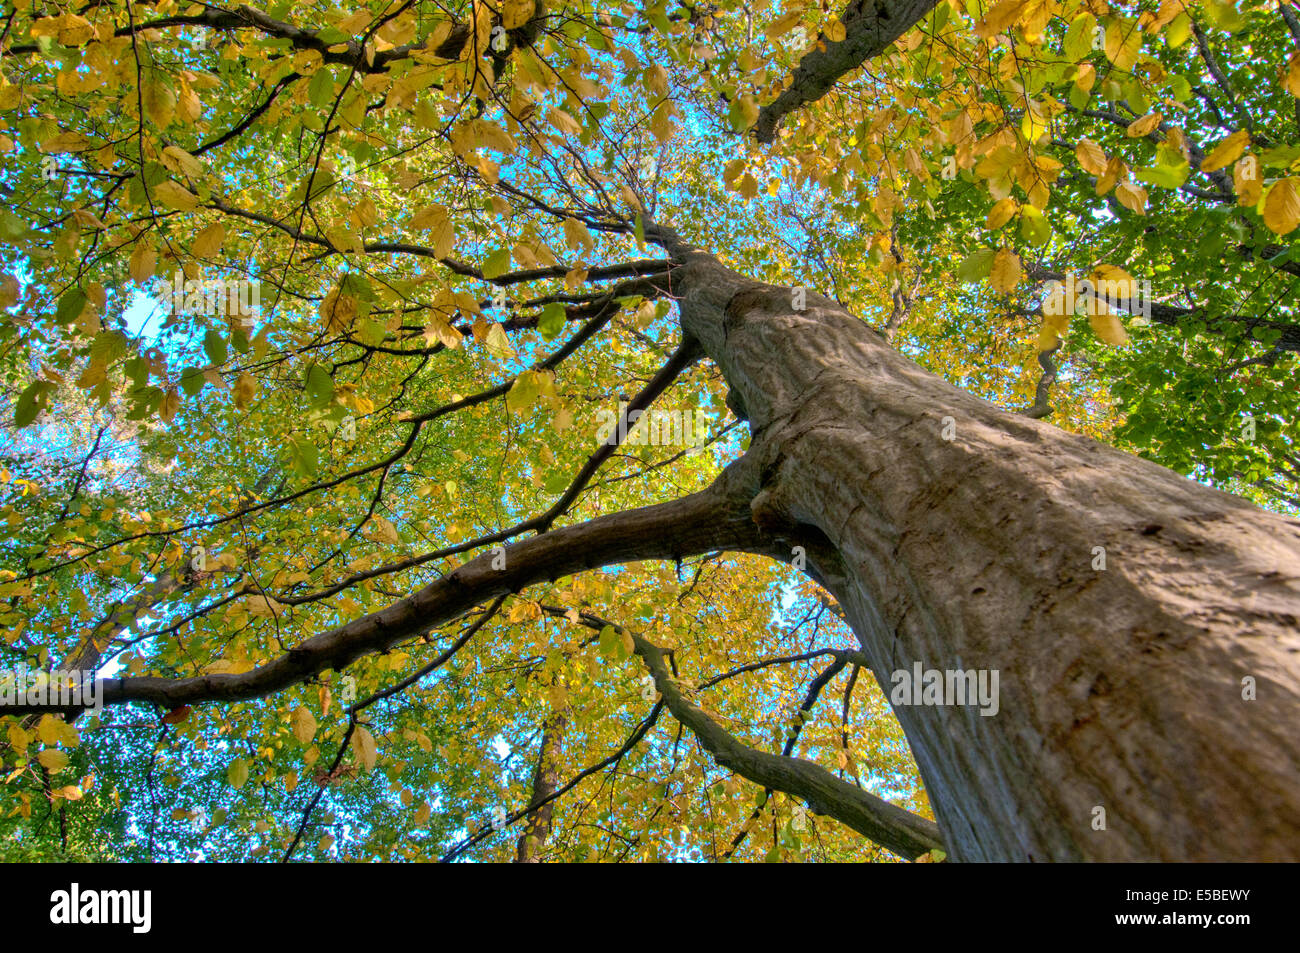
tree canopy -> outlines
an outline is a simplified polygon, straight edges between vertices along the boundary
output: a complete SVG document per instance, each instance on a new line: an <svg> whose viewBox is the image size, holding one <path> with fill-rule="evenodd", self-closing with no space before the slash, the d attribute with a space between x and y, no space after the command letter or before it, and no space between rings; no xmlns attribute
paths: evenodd
<svg viewBox="0 0 1300 953"><path fill-rule="evenodd" d="M8 856L99 859L943 860L944 842L903 732L842 610L794 547L775 554L760 516L724 527L704 502L751 446L754 409L682 324L680 269L688 246L802 303L835 301L928 371L995 405L1113 445L1279 513L1300 513L1295 231L1300 224L1300 15L1289 2L1042 0L654 3L390 0L245 4L15 1L0 28L0 377L6 406L0 448L0 620L6 669L96 670L109 681L100 712L22 711L5 717L3 823Z"/></svg>

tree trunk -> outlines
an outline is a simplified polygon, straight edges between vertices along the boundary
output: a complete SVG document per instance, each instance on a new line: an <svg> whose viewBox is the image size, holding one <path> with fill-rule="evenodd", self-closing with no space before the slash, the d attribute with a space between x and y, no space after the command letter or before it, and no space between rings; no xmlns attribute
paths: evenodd
<svg viewBox="0 0 1300 953"><path fill-rule="evenodd" d="M558 768L565 729L567 725L567 706L562 706L550 714L544 722L538 759L533 778L533 787L529 805L534 808L528 815L524 832L517 840L516 863L538 863L542 861L541 852L552 830L554 802L552 797L560 784Z"/></svg>
<svg viewBox="0 0 1300 953"><path fill-rule="evenodd" d="M732 386L729 402L752 426L751 461L764 476L750 510L757 525L807 552L810 571L838 597L887 696L894 671L989 669L1000 675L1000 709L989 717L970 706L896 705L953 860L1300 860L1300 629L1300 521L1268 512L1089 439L999 409L944 382L901 356L857 317L812 292L803 311L791 289L755 283L684 243L666 228L655 235L685 265L674 277L685 331L698 339ZM1245 678L1254 678L1259 700L1243 699Z"/></svg>

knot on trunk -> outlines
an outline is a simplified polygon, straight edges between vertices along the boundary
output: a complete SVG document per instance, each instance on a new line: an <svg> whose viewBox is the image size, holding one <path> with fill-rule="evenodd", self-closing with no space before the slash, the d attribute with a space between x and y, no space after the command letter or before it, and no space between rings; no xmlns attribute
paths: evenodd
<svg viewBox="0 0 1300 953"><path fill-rule="evenodd" d="M772 488L765 488L754 497L750 504L751 518L757 527L767 533L774 535L789 535L796 527L796 523L790 516L784 504L780 502L778 493Z"/></svg>

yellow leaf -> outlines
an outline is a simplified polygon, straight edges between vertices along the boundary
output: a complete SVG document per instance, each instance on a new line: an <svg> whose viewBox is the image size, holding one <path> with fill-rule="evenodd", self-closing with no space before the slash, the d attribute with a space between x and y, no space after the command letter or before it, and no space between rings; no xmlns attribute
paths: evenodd
<svg viewBox="0 0 1300 953"><path fill-rule="evenodd" d="M462 341L462 336L460 332L451 327L449 323L436 313L431 313L431 320L426 326L424 332L424 338L430 345L439 342L448 349L453 349L459 346Z"/></svg>
<svg viewBox="0 0 1300 953"><path fill-rule="evenodd" d="M990 211L986 223L986 227L991 230L999 228L1011 219L1017 211L1018 203L1014 198L1008 197L997 202Z"/></svg>
<svg viewBox="0 0 1300 953"><path fill-rule="evenodd" d="M1132 23L1117 22L1108 27L1105 32L1105 52L1117 71L1126 72L1133 67L1141 50L1143 35Z"/></svg>
<svg viewBox="0 0 1300 953"><path fill-rule="evenodd" d="M145 84L141 91L142 102L146 116L161 129L169 125L175 113L176 97L170 86L165 81L153 80Z"/></svg>
<svg viewBox="0 0 1300 953"><path fill-rule="evenodd" d="M839 20L835 20L826 27L826 35L829 40L833 42L842 42L846 36L846 29L844 23Z"/></svg>
<svg viewBox="0 0 1300 953"><path fill-rule="evenodd" d="M1016 22L1024 8L1028 5L1027 0L1001 0L990 8L984 19L977 24L975 30L976 34L982 38L986 38L1002 32Z"/></svg>
<svg viewBox="0 0 1300 953"><path fill-rule="evenodd" d="M503 0L502 7L502 23L507 30L515 29L524 25L532 18L535 8L534 0Z"/></svg>
<svg viewBox="0 0 1300 953"><path fill-rule="evenodd" d="M1289 177L1277 181L1269 190L1264 200L1263 217L1266 226L1278 235L1285 235L1296 229L1300 222L1300 197L1297 193L1297 183L1300 179Z"/></svg>
<svg viewBox="0 0 1300 953"><path fill-rule="evenodd" d="M1127 343L1129 339L1117 315L1112 312L1101 302L1094 298L1089 303L1089 321L1096 335L1107 344L1120 345Z"/></svg>
<svg viewBox="0 0 1300 953"><path fill-rule="evenodd" d="M1200 167L1201 171L1208 172L1214 171L1224 168L1235 161L1241 154L1249 143L1249 133L1243 129L1233 133L1215 147L1203 160Z"/></svg>
<svg viewBox="0 0 1300 953"><path fill-rule="evenodd" d="M226 236L225 228L222 223L218 222L209 225L199 232L191 244L190 253L197 258L211 258L220 252Z"/></svg>
<svg viewBox="0 0 1300 953"><path fill-rule="evenodd" d="M372 227L378 222L378 211L373 201L368 197L363 197L356 205L353 210L353 213L360 225L364 227Z"/></svg>
<svg viewBox="0 0 1300 953"><path fill-rule="evenodd" d="M203 165L199 160L179 147L172 145L165 148L162 154L163 163L171 172L182 174L190 178L197 178L203 173Z"/></svg>
<svg viewBox="0 0 1300 953"><path fill-rule="evenodd" d="M61 733L58 727L58 719L49 713L42 716L37 728L37 737L43 744L52 745L57 743Z"/></svg>
<svg viewBox="0 0 1300 953"><path fill-rule="evenodd" d="M1233 168L1233 182L1239 205L1243 207L1256 207L1262 195L1262 182L1259 175L1259 162L1254 156L1247 156L1238 160Z"/></svg>
<svg viewBox="0 0 1300 953"><path fill-rule="evenodd" d="M994 291L1005 293L1009 292L1019 284L1022 276L1021 262L1019 256L1007 248L1002 248L995 254L990 273L990 284Z"/></svg>
<svg viewBox="0 0 1300 953"><path fill-rule="evenodd" d="M241 789L249 777L249 767L247 762L242 758L237 758L228 766L227 775L228 782L236 789Z"/></svg>
<svg viewBox="0 0 1300 953"><path fill-rule="evenodd" d="M1300 97L1300 52L1291 54L1285 69L1284 82L1285 87L1293 96Z"/></svg>
<svg viewBox="0 0 1300 953"><path fill-rule="evenodd" d="M1098 143L1088 138L1082 138L1076 147L1076 156L1082 168L1091 175L1100 176L1105 174L1107 166L1107 159L1104 152Z"/></svg>
<svg viewBox="0 0 1300 953"><path fill-rule="evenodd" d="M174 181L168 180L158 185L154 191L154 196L166 206L182 211L192 211L198 205L198 197Z"/></svg>
<svg viewBox="0 0 1300 953"><path fill-rule="evenodd" d="M236 408L245 409L257 391L259 386L256 380L249 373L245 372L240 374L233 387L233 397Z"/></svg>
<svg viewBox="0 0 1300 953"><path fill-rule="evenodd" d="M315 717L305 706L299 705L293 712L291 716L291 726L294 736L301 744L306 745L312 741L317 730L317 723Z"/></svg>
<svg viewBox="0 0 1300 953"><path fill-rule="evenodd" d="M274 599L261 594L250 597L247 603L248 614L253 617L268 618L275 618L283 611L284 606Z"/></svg>
<svg viewBox="0 0 1300 953"><path fill-rule="evenodd" d="M1118 186L1116 190L1116 197L1122 205L1141 215L1145 215L1148 195L1146 189L1126 181Z"/></svg>
<svg viewBox="0 0 1300 953"><path fill-rule="evenodd" d="M1105 171L1098 179L1095 190L1097 195L1104 195L1112 189L1118 181L1127 177L1128 173L1127 164L1117 157L1113 157L1108 161Z"/></svg>
<svg viewBox="0 0 1300 953"><path fill-rule="evenodd" d="M549 119L552 125L563 134L576 138L581 135L582 127L570 114L563 110L553 107L549 112Z"/></svg>
<svg viewBox="0 0 1300 953"><path fill-rule="evenodd" d="M375 740L369 730L361 725L357 725L354 731L352 739L352 745L354 752L367 771L373 769L377 760L377 750Z"/></svg>
<svg viewBox="0 0 1300 953"><path fill-rule="evenodd" d="M1126 135L1131 138L1141 138L1152 132L1163 118L1160 113L1151 113L1136 120L1127 126Z"/></svg>
<svg viewBox="0 0 1300 953"><path fill-rule="evenodd" d="M382 542L395 545L401 542L398 532L393 523L381 516L373 516L370 521L372 528L372 537Z"/></svg>
<svg viewBox="0 0 1300 953"><path fill-rule="evenodd" d="M1137 284L1132 275L1125 270L1116 266L1102 264L1096 267L1091 276L1091 283L1098 294L1112 298L1130 298L1137 294Z"/></svg>
<svg viewBox="0 0 1300 953"><path fill-rule="evenodd" d="M774 39L786 33L802 20L802 10L794 10L783 15L768 25L764 32L769 39Z"/></svg>
<svg viewBox="0 0 1300 953"><path fill-rule="evenodd" d="M138 283L142 283L154 275L157 259L157 252L147 243L142 241L137 243L128 263L128 270L132 279Z"/></svg>
<svg viewBox="0 0 1300 953"><path fill-rule="evenodd" d="M511 153L517 148L514 140L508 133L495 123L485 120L475 120L475 129L480 143L486 148L503 153Z"/></svg>
<svg viewBox="0 0 1300 953"><path fill-rule="evenodd" d="M756 100L752 95L742 95L738 102L742 123L745 129L751 127L757 121L760 109Z"/></svg>
<svg viewBox="0 0 1300 953"><path fill-rule="evenodd" d="M11 745L21 754L25 752L30 739L28 733L15 721L10 723L7 729L7 737Z"/></svg>
<svg viewBox="0 0 1300 953"><path fill-rule="evenodd" d="M581 247L589 251L593 246L593 240L585 224L573 218L569 217L564 219L564 229L567 245L574 250Z"/></svg>
<svg viewBox="0 0 1300 953"><path fill-rule="evenodd" d="M411 219L411 228L415 230L427 230L432 233L434 254L440 258L445 258L451 253L455 238L455 230L445 207L438 204L422 207Z"/></svg>

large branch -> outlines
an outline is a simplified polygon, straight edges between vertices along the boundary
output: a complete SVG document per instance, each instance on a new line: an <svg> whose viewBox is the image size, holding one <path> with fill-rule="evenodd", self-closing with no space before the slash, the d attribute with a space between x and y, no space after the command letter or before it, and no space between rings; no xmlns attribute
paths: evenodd
<svg viewBox="0 0 1300 953"><path fill-rule="evenodd" d="M312 637L278 657L245 673L204 675L184 678L140 677L101 680L103 705L147 701L172 709L186 704L251 699L280 691L327 669L341 670L364 655L388 649L397 642L455 618L488 599L517 592L533 584L608 565L652 559L674 559L719 549L768 553L781 557L750 517L749 502L757 487L757 474L744 458L728 467L709 488L675 501L637 508L550 531L504 548L505 569L493 569L497 555L490 551L384 609ZM31 704L9 706L5 713L17 715L64 709Z"/></svg>
<svg viewBox="0 0 1300 953"><path fill-rule="evenodd" d="M874 842L909 859L943 846L938 826L934 822L911 813L842 780L815 763L791 756L796 735L791 735L779 756L743 745L682 692L665 661L664 650L627 629L585 610L579 612L578 623L598 631L608 625L631 638L636 653L646 664L665 705L676 719L692 731L719 764L764 787L768 796L775 790L803 799L818 813L835 818ZM823 686L851 660L865 663L865 658L853 652L830 649L803 657L830 653L837 661L814 681L800 710L807 713ZM562 607L542 606L552 616L568 615ZM701 688L717 683L717 678L704 683Z"/></svg>
<svg viewBox="0 0 1300 953"><path fill-rule="evenodd" d="M1151 320L1158 324L1176 328L1188 319L1193 319L1203 322L1208 330L1213 331L1231 324L1240 325L1247 336L1257 340L1263 335L1271 337L1273 331L1278 333L1276 340L1270 342L1275 349L1300 352L1300 325L1263 317L1233 313L1215 313L1202 306L1190 308L1148 301ZM1035 281L1050 281L1065 282L1069 277L1066 273L1039 266L1032 266L1027 269L1028 276ZM1126 301L1111 302L1125 311ZM1099 297L1095 291L1089 295L1080 295L1095 299Z"/></svg>
<svg viewBox="0 0 1300 953"><path fill-rule="evenodd" d="M322 38L320 30L307 29L276 19L249 5L241 5L231 11L210 7L199 14L168 16L131 26L123 26L112 32L115 37L130 36L148 30L161 30L179 27L193 27L221 31L256 30L267 36L285 40L296 50L313 50L320 53L323 61L357 67L361 72L376 73L385 70L393 63L421 53L448 60L460 59L472 35L467 22L451 21L450 29L436 44L432 44L433 33L414 42L367 54L366 44L349 38L340 42ZM539 32L545 14L539 13L523 26L507 31L508 49L532 44ZM40 49L36 43L14 45L7 51L14 55L36 52Z"/></svg>
<svg viewBox="0 0 1300 953"><path fill-rule="evenodd" d="M721 765L766 788L778 790L806 801L814 812L833 817L878 844L909 859L943 846L938 825L842 780L818 764L800 758L772 754L742 744L682 692L665 662L663 650L628 630L637 653L646 664L669 711L692 732Z"/></svg>
<svg viewBox="0 0 1300 953"><path fill-rule="evenodd" d="M847 34L843 40L834 42L821 35L811 51L801 59L791 82L774 101L761 109L754 128L759 143L771 143L775 138L777 127L785 116L806 104L818 100L828 92L838 79L881 53L936 5L935 0L852 0L841 18Z"/></svg>

